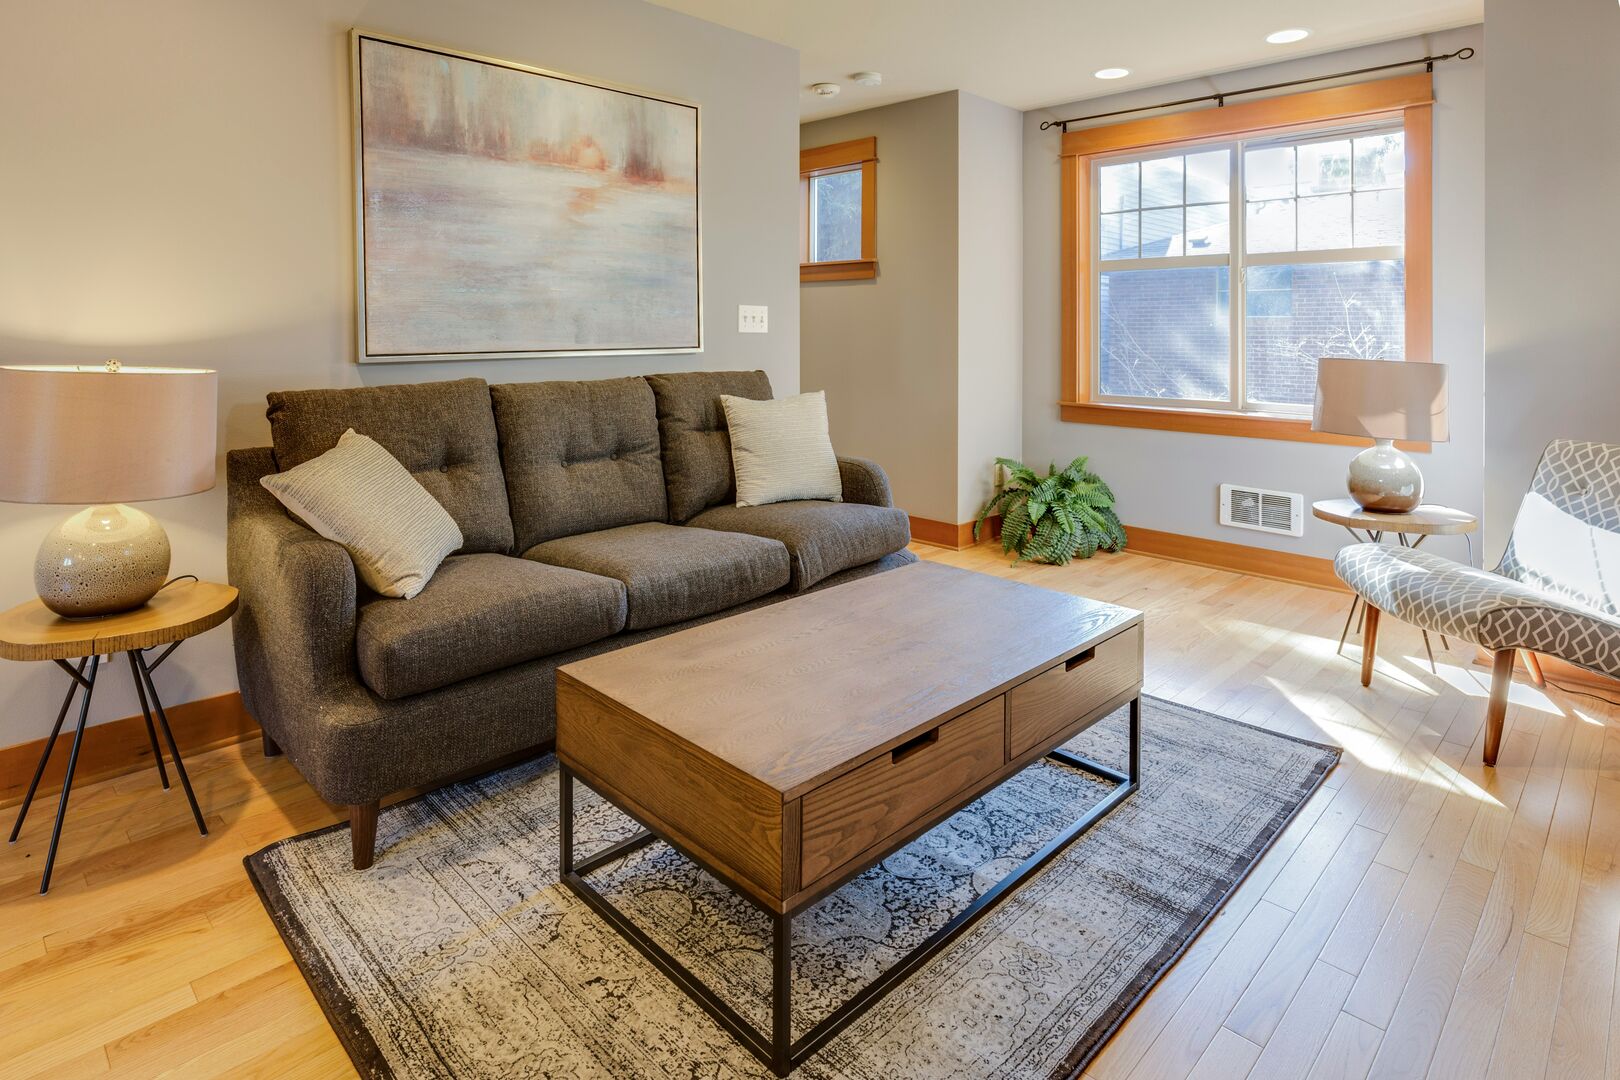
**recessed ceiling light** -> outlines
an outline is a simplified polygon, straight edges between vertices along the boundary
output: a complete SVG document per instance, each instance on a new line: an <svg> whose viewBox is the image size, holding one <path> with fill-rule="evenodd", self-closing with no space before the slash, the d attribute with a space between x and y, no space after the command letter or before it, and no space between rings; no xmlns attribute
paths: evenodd
<svg viewBox="0 0 1620 1080"><path fill-rule="evenodd" d="M1122 78L1128 76L1130 73L1128 69L1116 67L1109 67L1097 71L1093 74L1096 78L1108 80Z"/></svg>
<svg viewBox="0 0 1620 1080"><path fill-rule="evenodd" d="M1277 31L1267 35L1265 40L1272 44L1290 44L1304 39L1309 36L1310 31L1303 28L1290 28Z"/></svg>

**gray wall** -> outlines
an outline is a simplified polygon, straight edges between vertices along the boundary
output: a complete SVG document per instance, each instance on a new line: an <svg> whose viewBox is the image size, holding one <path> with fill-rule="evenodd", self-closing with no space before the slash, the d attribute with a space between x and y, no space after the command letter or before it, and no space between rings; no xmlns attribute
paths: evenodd
<svg viewBox="0 0 1620 1080"><path fill-rule="evenodd" d="M802 288L801 379L805 388L827 391L833 440L840 452L873 457L889 472L898 505L915 515L949 523L971 520L991 489L993 458L1018 454L1022 440L1022 211L1021 114L970 94L955 91L803 125L799 134L802 149L875 135L878 141L877 278L865 281L806 283Z"/></svg>
<svg viewBox="0 0 1620 1080"><path fill-rule="evenodd" d="M798 61L795 51L634 0L308 0L294 4L214 0L64 1L5 5L4 34L13 47L0 71L0 145L7 148L0 191L0 361L158 363L217 367L221 374L221 449L265 443L264 394L272 389L445 379L476 375L494 381L605 377L684 368L765 368L778 394L798 389L797 203L795 198ZM706 351L697 355L355 366L348 29L353 25L673 95L700 104ZM172 535L174 571L224 579L224 492L150 504ZM0 664L0 746L41 738L64 688L61 673L48 664ZM33 554L46 531L74 508L0 505L0 606L30 597ZM236 686L227 629L186 645L164 668L159 682L171 703L222 693ZM115 671L96 694L95 717L104 720L138 711L126 677ZM738 303L770 305L769 335L737 335Z"/></svg>
<svg viewBox="0 0 1620 1080"><path fill-rule="evenodd" d="M959 97L958 278L958 373L957 522L973 520L993 488L995 457L1020 457L1023 439L1022 328L1023 278L1022 117L1017 111L963 92Z"/></svg>
<svg viewBox="0 0 1620 1080"><path fill-rule="evenodd" d="M1486 0L1486 40L1493 54L1487 86L1487 252L1485 507L1490 553L1499 553L1543 445L1558 436L1620 443L1620 212L1616 183L1620 172L1620 8L1607 0Z"/></svg>
<svg viewBox="0 0 1620 1080"><path fill-rule="evenodd" d="M898 505L917 515L950 522L956 513L958 273L958 95L953 92L806 124L799 131L800 147L808 148L871 136L877 137L877 277L871 280L809 283L801 287L801 381L805 389L826 391L832 440L840 453L874 458L888 471Z"/></svg>
<svg viewBox="0 0 1620 1080"><path fill-rule="evenodd" d="M1117 491L1121 516L1130 525L1280 550L1329 557L1345 540L1342 530L1309 519L1301 539L1219 526L1218 484L1232 482L1305 493L1307 502L1344 495L1343 478L1353 448L1065 423L1059 419L1060 387L1059 133L1037 129L1041 121L1373 65L1473 45L1479 52L1471 62L1438 65L1435 74L1434 145L1434 355L1450 366L1452 440L1419 457L1430 499L1478 512L1482 502L1482 339L1484 284L1484 86L1486 57L1479 27L1308 58L1225 75L1038 110L1024 115L1025 303L1024 453L1029 462L1065 461L1082 452ZM1464 544L1458 539L1435 540L1434 549L1463 558Z"/></svg>

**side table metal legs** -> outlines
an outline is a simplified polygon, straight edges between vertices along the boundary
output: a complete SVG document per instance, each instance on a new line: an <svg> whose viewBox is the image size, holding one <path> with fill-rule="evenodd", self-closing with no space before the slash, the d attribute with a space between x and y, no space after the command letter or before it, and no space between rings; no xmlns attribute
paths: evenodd
<svg viewBox="0 0 1620 1080"><path fill-rule="evenodd" d="M55 661L72 679L8 838L8 843L16 842L75 695L82 687L84 692L64 777L39 892L44 895L48 891L79 754L86 729L89 710L102 657L97 655L80 660L76 668L62 660ZM207 831L161 702L151 677L151 670L156 664L148 665L141 650L130 650L127 656L162 784L165 790L170 787L153 720L154 713L165 738L200 833L206 836ZM158 664L167 657L172 648L159 657Z"/></svg>

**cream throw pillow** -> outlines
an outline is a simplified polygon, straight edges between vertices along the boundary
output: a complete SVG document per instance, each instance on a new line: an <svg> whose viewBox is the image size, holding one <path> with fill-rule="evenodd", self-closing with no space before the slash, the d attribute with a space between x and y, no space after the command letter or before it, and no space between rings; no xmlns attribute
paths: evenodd
<svg viewBox="0 0 1620 1080"><path fill-rule="evenodd" d="M841 500L842 483L836 456L830 441L824 392L818 391L775 400L757 400L725 395L719 397L727 419L736 484L737 506L744 507L793 500Z"/></svg>
<svg viewBox="0 0 1620 1080"><path fill-rule="evenodd" d="M463 545L463 536L455 521L436 499L379 443L349 428L331 450L290 470L262 477L260 483L294 514L324 537L342 544L350 553L362 581L383 596L410 598L421 592L445 557Z"/></svg>

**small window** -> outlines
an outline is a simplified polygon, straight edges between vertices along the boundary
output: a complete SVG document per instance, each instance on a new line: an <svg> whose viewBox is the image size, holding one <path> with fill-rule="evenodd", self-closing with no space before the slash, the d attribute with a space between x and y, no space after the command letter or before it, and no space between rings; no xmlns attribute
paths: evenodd
<svg viewBox="0 0 1620 1080"><path fill-rule="evenodd" d="M810 177L810 262L848 261L861 259L861 170L855 169Z"/></svg>
<svg viewBox="0 0 1620 1080"><path fill-rule="evenodd" d="M876 276L876 139L869 138L801 151L801 281L867 280Z"/></svg>

